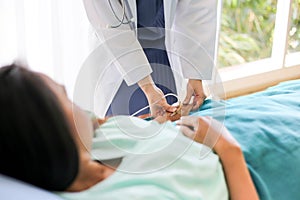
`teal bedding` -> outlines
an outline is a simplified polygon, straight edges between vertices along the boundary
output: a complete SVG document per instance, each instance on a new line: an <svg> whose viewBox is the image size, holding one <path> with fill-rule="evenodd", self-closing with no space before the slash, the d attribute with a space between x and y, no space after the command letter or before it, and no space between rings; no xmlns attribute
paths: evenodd
<svg viewBox="0 0 300 200"><path fill-rule="evenodd" d="M191 115L212 115L216 118L224 122L226 126L232 134L239 142L242 148L252 177L258 191L259 195L262 200L295 200L300 199L300 80L285 82L261 92L220 102L206 101L201 110Z"/></svg>

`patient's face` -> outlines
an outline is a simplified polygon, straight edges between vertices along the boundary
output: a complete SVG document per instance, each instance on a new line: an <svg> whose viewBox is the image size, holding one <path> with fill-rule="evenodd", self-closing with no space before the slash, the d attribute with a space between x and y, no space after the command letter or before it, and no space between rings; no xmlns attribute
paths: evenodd
<svg viewBox="0 0 300 200"><path fill-rule="evenodd" d="M79 146L80 150L86 150L90 151L91 149L93 130L92 122L86 113L77 106L71 101L69 99L66 92L65 88L48 77L42 74L40 74L40 75L45 82L49 87L55 94L59 100L66 115L71 128L75 139Z"/></svg>

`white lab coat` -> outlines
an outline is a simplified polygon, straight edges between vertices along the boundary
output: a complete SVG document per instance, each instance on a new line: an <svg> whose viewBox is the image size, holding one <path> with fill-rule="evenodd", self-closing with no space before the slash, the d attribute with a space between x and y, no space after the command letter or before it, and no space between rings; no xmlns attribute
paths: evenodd
<svg viewBox="0 0 300 200"><path fill-rule="evenodd" d="M100 117L104 117L107 110L123 79L129 85L136 83L143 78L152 72L151 68L136 37L135 31L128 25L123 25L117 28L110 28L110 25L114 25L119 24L109 5L108 0L83 0L88 18L102 44L92 53L84 64L82 68L90 68L82 71L76 85L80 90L79 94L80 98L75 98L81 106L96 113ZM211 79L214 62L217 20L217 0L164 0L165 27L166 31L165 39L165 43L171 65L175 77L177 92L182 99L185 93L186 87L184 79ZM136 0L127 0L133 20L136 22L137 17L136 6ZM115 10L120 18L122 15L122 8L118 0L111 0ZM84 77L83 74L94 77ZM85 81L89 80L89 86ZM127 15L131 14L127 10ZM136 29L136 23L134 25Z"/></svg>

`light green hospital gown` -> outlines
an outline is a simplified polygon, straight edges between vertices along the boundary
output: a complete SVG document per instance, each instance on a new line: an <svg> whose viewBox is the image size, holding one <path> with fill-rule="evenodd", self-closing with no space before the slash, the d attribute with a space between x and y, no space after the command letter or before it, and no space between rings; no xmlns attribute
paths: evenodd
<svg viewBox="0 0 300 200"><path fill-rule="evenodd" d="M228 199L228 193L222 168L217 155L208 150L208 148L189 139L182 135L174 125L169 122L161 125L155 122L149 122L136 118L126 116L112 117L96 131L93 143L93 149L91 153L94 159L105 160L123 157L122 161L113 175L85 191L73 193L59 193L60 196L66 199L91 200L96 199L156 199L185 199L190 200L194 199L217 200Z"/></svg>

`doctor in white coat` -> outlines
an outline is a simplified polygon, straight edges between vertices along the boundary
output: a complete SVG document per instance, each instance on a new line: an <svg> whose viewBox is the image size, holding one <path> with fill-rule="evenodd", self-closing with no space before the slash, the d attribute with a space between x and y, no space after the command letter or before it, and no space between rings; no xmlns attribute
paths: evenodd
<svg viewBox="0 0 300 200"><path fill-rule="evenodd" d="M97 73L93 73L94 78L98 85L93 87L93 110L99 117L104 117L119 90L123 80L128 86L137 85L144 93L147 98L149 104L156 103L171 113L175 108L170 106L164 97L162 90L155 84L151 75L152 69L149 63L149 58L145 53L138 39L137 29L139 24L138 21L137 0L83 0L87 15L90 22L93 27L100 42L98 47L94 51L87 60L86 65L97 67ZM163 0L163 24L164 32L163 34L165 51L173 73L173 78L175 81L176 89L170 91L177 93L186 110L194 110L199 108L206 97L203 90L202 80L208 80L212 78L212 73L214 64L217 18L217 0ZM129 104L129 100L123 99L123 107L128 114L132 114L125 101ZM115 113L121 108L119 107L111 114L127 114L125 113ZM153 106L150 111L155 115L156 112ZM131 96L135 89L130 93Z"/></svg>

